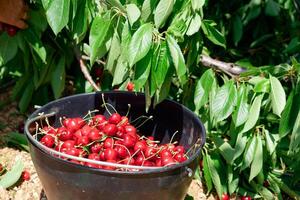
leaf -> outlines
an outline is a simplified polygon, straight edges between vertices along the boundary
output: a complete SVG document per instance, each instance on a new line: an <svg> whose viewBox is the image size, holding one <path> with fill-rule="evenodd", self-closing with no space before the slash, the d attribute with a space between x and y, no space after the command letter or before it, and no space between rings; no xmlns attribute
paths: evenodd
<svg viewBox="0 0 300 200"><path fill-rule="evenodd" d="M23 134L18 133L14 132L10 132L12 133L8 133L5 137L5 141L9 144L7 145L11 145L25 151L29 152L29 148L27 140L25 135Z"/></svg>
<svg viewBox="0 0 300 200"><path fill-rule="evenodd" d="M285 106L286 102L286 96L283 88L281 84L277 78L272 76L270 76L271 90L271 98L273 113L279 116L281 116L281 112L282 112Z"/></svg>
<svg viewBox="0 0 300 200"><path fill-rule="evenodd" d="M98 16L95 17L92 23L92 24L89 37L89 44L91 48L91 51L90 60L92 66L93 64L98 57L100 53L101 47L104 43L107 35L108 34L111 22L110 19L107 19L108 17L98 15Z"/></svg>
<svg viewBox="0 0 300 200"><path fill-rule="evenodd" d="M236 88L233 81L231 80L227 82L217 91L217 92L212 102L212 113L217 122L221 121L227 118L233 111L236 101L237 93Z"/></svg>
<svg viewBox="0 0 300 200"><path fill-rule="evenodd" d="M208 163L206 154L203 154L203 172L204 176L205 184L207 188L207 192L210 192L212 189L213 188L211 174Z"/></svg>
<svg viewBox="0 0 300 200"><path fill-rule="evenodd" d="M20 178L23 171L24 167L23 163L19 160L18 159L10 171L9 170L6 174L1 177L0 182L0 187L4 188L5 189L10 187L14 185Z"/></svg>
<svg viewBox="0 0 300 200"><path fill-rule="evenodd" d="M184 58L180 48L176 41L172 36L168 35L167 36L167 42L171 57L177 73L177 75L182 86L187 80L187 79L186 75L187 71Z"/></svg>
<svg viewBox="0 0 300 200"><path fill-rule="evenodd" d="M132 27L134 23L138 20L141 15L141 13L138 7L134 4L127 4L126 6L126 10L129 22Z"/></svg>
<svg viewBox="0 0 300 200"><path fill-rule="evenodd" d="M260 134L256 135L256 144L254 156L253 161L251 165L250 172L249 182L255 177L259 174L262 169L263 163L263 152L261 136L259 135Z"/></svg>
<svg viewBox="0 0 300 200"><path fill-rule="evenodd" d="M155 26L158 28L162 27L171 13L173 9L174 5L174 0L160 0L154 12L154 18Z"/></svg>
<svg viewBox="0 0 300 200"><path fill-rule="evenodd" d="M0 66L4 65L5 64L9 61L16 56L18 48L18 43L16 39L14 38L9 37L7 34L1 34L0 37Z"/></svg>
<svg viewBox="0 0 300 200"><path fill-rule="evenodd" d="M205 3L205 0L191 0L192 8L194 11L197 11L201 9Z"/></svg>
<svg viewBox="0 0 300 200"><path fill-rule="evenodd" d="M214 140L214 142L218 148L221 154L224 158L226 161L228 165L232 165L232 164L234 160L235 151L228 142L226 142L222 139L218 137L215 137Z"/></svg>
<svg viewBox="0 0 300 200"><path fill-rule="evenodd" d="M240 126L246 122L248 118L249 109L249 105L247 102L248 93L246 85L242 84L244 85L241 85L238 91L237 104L236 110L234 112L232 116L232 118L235 124L235 127L239 127Z"/></svg>
<svg viewBox="0 0 300 200"><path fill-rule="evenodd" d="M84 0L77 2L79 3L75 17L73 21L73 37L76 41L76 43L78 43L82 40L83 40L88 28L88 13L89 15L88 7L86 4L86 0Z"/></svg>
<svg viewBox="0 0 300 200"><path fill-rule="evenodd" d="M28 42L30 46L37 54L44 63L46 63L46 59L47 53L45 48L41 40L42 39L39 39L35 32L32 31L32 29L27 29L22 32L24 39Z"/></svg>
<svg viewBox="0 0 300 200"><path fill-rule="evenodd" d="M156 93L155 97L154 106L155 106L161 102L168 97L168 96L170 89L170 88L172 81L173 68L168 68L168 69L165 80L164 81L161 86Z"/></svg>
<svg viewBox="0 0 300 200"><path fill-rule="evenodd" d="M252 105L251 105L247 121L246 122L242 131L240 132L244 133L248 131L253 128L256 124L257 120L258 120L261 107L261 104L263 95L260 95L256 97L255 98Z"/></svg>
<svg viewBox="0 0 300 200"><path fill-rule="evenodd" d="M114 86L115 85L121 84L126 78L126 77L128 74L128 68L127 63L123 57L122 55L118 60L114 74L113 79L112 85Z"/></svg>
<svg viewBox="0 0 300 200"><path fill-rule="evenodd" d="M216 29L213 25L214 22L212 22L208 20L203 20L202 23L201 27L204 33L209 40L215 44L223 47L226 48L225 42L225 38L223 34Z"/></svg>
<svg viewBox="0 0 300 200"><path fill-rule="evenodd" d="M295 154L293 153L299 152L300 138L300 113L298 110L298 115L295 121L295 123L293 127L291 138L290 140L289 151L288 153L291 154Z"/></svg>
<svg viewBox="0 0 300 200"><path fill-rule="evenodd" d="M133 35L131 40L129 44L128 51L128 58L129 66L131 67L137 62L143 58L148 52L150 50L152 42L152 32L153 28L151 24L149 23L148 23L139 27L139 28Z"/></svg>
<svg viewBox="0 0 300 200"><path fill-rule="evenodd" d="M142 5L141 18L142 20L146 22L147 20L148 22L148 20L151 15L158 0L145 0Z"/></svg>
<svg viewBox="0 0 300 200"><path fill-rule="evenodd" d="M239 174L235 171L233 170L233 166L229 165L227 165L228 179L228 186L229 194L231 194L235 192L236 192L237 189L239 185Z"/></svg>
<svg viewBox="0 0 300 200"><path fill-rule="evenodd" d="M271 156L275 150L276 146L276 142L275 139L271 133L270 134L268 130L265 130L264 135L265 133L265 139L267 150Z"/></svg>
<svg viewBox="0 0 300 200"><path fill-rule="evenodd" d="M269 93L271 89L270 80L269 80L265 78L264 78L256 84L255 85L253 90L255 91L253 92L260 93Z"/></svg>
<svg viewBox="0 0 300 200"><path fill-rule="evenodd" d="M190 36L198 32L201 26L201 18L199 14L197 12L193 17L189 25L189 28L187 30L186 35Z"/></svg>
<svg viewBox="0 0 300 200"><path fill-rule="evenodd" d="M211 176L212 181L214 184L216 190L219 197L220 198L222 196L223 192L223 190L220 177L217 170L213 160L211 159L210 155L207 155L207 160L208 166Z"/></svg>
<svg viewBox="0 0 300 200"><path fill-rule="evenodd" d="M63 55L59 60L56 67L52 73L51 80L51 84L54 95L54 96L56 99L59 98L64 90L65 84L65 75L66 77L65 70L65 58Z"/></svg>
<svg viewBox="0 0 300 200"><path fill-rule="evenodd" d="M280 5L276 2L273 0L267 0L265 9L265 13L266 15L274 17L279 15L280 9Z"/></svg>
<svg viewBox="0 0 300 200"><path fill-rule="evenodd" d="M31 101L34 90L34 85L33 81L29 81L26 86L21 98L18 105L20 109L20 112L23 113L25 112L29 105Z"/></svg>
<svg viewBox="0 0 300 200"><path fill-rule="evenodd" d="M285 137L288 133L292 131L296 119L300 109L300 104L297 102L300 102L300 93L298 93L296 94L295 88L290 94L287 101L286 105L282 113L282 115L279 126L279 133L281 138Z"/></svg>
<svg viewBox="0 0 300 200"><path fill-rule="evenodd" d="M135 88L137 91L145 85L150 73L151 65L152 56L153 54L151 49L146 56L136 64L135 74L135 78L134 82Z"/></svg>
<svg viewBox="0 0 300 200"><path fill-rule="evenodd" d="M46 12L46 17L49 24L51 28L55 34L56 35L68 24L69 16L70 4L70 0L62 0L64 1L58 0L43 0L42 3L44 8Z"/></svg>
<svg viewBox="0 0 300 200"><path fill-rule="evenodd" d="M207 102L209 97L210 89L212 86L212 84L216 83L216 82L213 70L211 69L207 70L206 70L201 77L197 82L194 95L194 103L196 108L194 109L197 111Z"/></svg>
<svg viewBox="0 0 300 200"><path fill-rule="evenodd" d="M243 26L242 21L240 16L236 15L233 19L233 41L236 46L237 46L237 45L241 39L243 34Z"/></svg>
<svg viewBox="0 0 300 200"><path fill-rule="evenodd" d="M105 67L111 74L115 74L114 73L118 58L120 56L121 52L121 45L120 38L118 32L119 31L115 31L113 35L110 47L110 52L109 50L107 61Z"/></svg>
<svg viewBox="0 0 300 200"><path fill-rule="evenodd" d="M265 187L261 185L253 183L255 182L253 181L250 182L251 187L255 189L256 192L260 194L262 198L268 200L272 200L274 199L274 195Z"/></svg>
<svg viewBox="0 0 300 200"><path fill-rule="evenodd" d="M238 158L244 151L248 138L247 137L244 133L240 132L237 137L236 141L235 148L234 147L235 151L234 160Z"/></svg>
<svg viewBox="0 0 300 200"><path fill-rule="evenodd" d="M244 153L243 160L241 168L241 171L249 167L252 162L255 155L255 151L257 146L257 140L255 136L252 136L248 143L247 144L246 148Z"/></svg>

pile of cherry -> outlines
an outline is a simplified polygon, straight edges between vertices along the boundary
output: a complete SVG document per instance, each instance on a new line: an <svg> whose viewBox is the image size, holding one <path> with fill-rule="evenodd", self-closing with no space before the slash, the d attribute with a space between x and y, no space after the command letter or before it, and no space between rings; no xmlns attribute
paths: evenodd
<svg viewBox="0 0 300 200"><path fill-rule="evenodd" d="M187 159L186 153L184 147L176 144L176 142L164 144L154 140L152 136L146 137L139 134L136 127L129 122L128 118L117 113L113 113L108 119L103 115L98 114L87 119L79 118L66 118L62 119L62 127L55 128L49 125L39 129L42 136L40 140L42 144L57 151L73 156L86 158L98 161L102 161L127 165L161 167L168 166L183 162ZM106 166L95 164L88 162L83 162L73 159L68 159L69 161L90 167L114 170L124 170L124 168L118 168L110 166Z"/></svg>

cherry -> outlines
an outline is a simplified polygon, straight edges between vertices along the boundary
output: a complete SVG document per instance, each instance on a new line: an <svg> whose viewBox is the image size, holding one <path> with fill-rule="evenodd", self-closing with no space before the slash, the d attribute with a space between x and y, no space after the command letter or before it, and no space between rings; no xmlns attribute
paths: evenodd
<svg viewBox="0 0 300 200"><path fill-rule="evenodd" d="M24 122L20 122L22 123L19 123L18 128L18 132L20 133L24 133Z"/></svg>
<svg viewBox="0 0 300 200"><path fill-rule="evenodd" d="M135 159L130 157L126 157L122 162L122 164L127 165L134 165L135 163Z"/></svg>
<svg viewBox="0 0 300 200"><path fill-rule="evenodd" d="M90 142L88 137L87 136L83 136L77 139L77 143L76 144L80 146L87 146L85 145L89 144L89 142Z"/></svg>
<svg viewBox="0 0 300 200"><path fill-rule="evenodd" d="M124 146L126 146L128 148L134 147L136 142L136 138L135 138L132 136L127 134L125 135L124 136L124 141L123 142Z"/></svg>
<svg viewBox="0 0 300 200"><path fill-rule="evenodd" d="M52 148L55 142L55 140L53 136L49 135L46 135L42 137L41 142L41 143L50 148Z"/></svg>
<svg viewBox="0 0 300 200"><path fill-rule="evenodd" d="M119 157L122 158L127 158L125 157L129 156L127 151L125 147L123 146L116 145L114 149L115 149L118 154Z"/></svg>
<svg viewBox="0 0 300 200"><path fill-rule="evenodd" d="M157 150L155 148L151 147L147 147L145 151L145 154L146 158L154 158L157 152Z"/></svg>
<svg viewBox="0 0 300 200"><path fill-rule="evenodd" d="M60 127L59 129L58 127L57 134L59 135L59 139L62 141L71 140L73 138L73 134L66 128L64 127Z"/></svg>
<svg viewBox="0 0 300 200"><path fill-rule="evenodd" d="M135 143L134 149L135 153L136 151L140 151L145 152L147 148L147 146L144 142L140 141L139 141Z"/></svg>
<svg viewBox="0 0 300 200"><path fill-rule="evenodd" d="M135 160L135 165L141 166L145 161L145 159L143 155L138 155Z"/></svg>
<svg viewBox="0 0 300 200"><path fill-rule="evenodd" d="M176 164L176 161L171 157L163 157L161 163L162 161L162 165L165 166L167 165L168 166L175 164Z"/></svg>
<svg viewBox="0 0 300 200"><path fill-rule="evenodd" d="M91 153L90 155L89 153L88 159L95 160L101 161L100 160L100 156L96 153Z"/></svg>
<svg viewBox="0 0 300 200"><path fill-rule="evenodd" d="M74 148L76 147L72 147L68 149L67 149L65 153L69 155L75 156L79 156L80 154L80 153L79 149Z"/></svg>
<svg viewBox="0 0 300 200"><path fill-rule="evenodd" d="M109 118L109 120L108 118L109 123L114 124L119 124L117 123L121 122L121 118L120 114L116 113L113 113Z"/></svg>
<svg viewBox="0 0 300 200"><path fill-rule="evenodd" d="M68 149L73 148L75 145L75 141L73 140L68 140L64 142L63 143L61 146L62 149L65 149L63 148Z"/></svg>
<svg viewBox="0 0 300 200"><path fill-rule="evenodd" d="M99 153L103 147L103 145L99 143L94 143L90 148L91 152L94 153Z"/></svg>
<svg viewBox="0 0 300 200"><path fill-rule="evenodd" d="M127 90L131 92L132 91L134 90L134 84L132 82L128 82L127 86L126 87Z"/></svg>
<svg viewBox="0 0 300 200"><path fill-rule="evenodd" d="M4 169L2 164L0 164L0 171L1 173Z"/></svg>
<svg viewBox="0 0 300 200"><path fill-rule="evenodd" d="M243 196L242 195L241 200L251 200L251 197L249 196Z"/></svg>
<svg viewBox="0 0 300 200"><path fill-rule="evenodd" d="M92 141L96 141L101 139L103 135L99 133L101 132L97 129L95 128L91 129L91 130L88 135L88 138Z"/></svg>
<svg viewBox="0 0 300 200"><path fill-rule="evenodd" d="M128 117L124 116L121 117L121 123L120 121L119 125L124 126L128 125L129 124L129 120Z"/></svg>
<svg viewBox="0 0 300 200"><path fill-rule="evenodd" d="M88 136L88 135L92 129L89 125L87 125L83 126L80 130L77 131L80 131L82 135L87 136Z"/></svg>
<svg viewBox="0 0 300 200"><path fill-rule="evenodd" d="M182 162L186 161L187 159L184 153L177 153L176 155L175 153L174 159L179 162L181 163Z"/></svg>
<svg viewBox="0 0 300 200"><path fill-rule="evenodd" d="M106 160L117 160L117 156L118 154L116 150L111 148L107 148L106 150L105 148L104 155Z"/></svg>
<svg viewBox="0 0 300 200"><path fill-rule="evenodd" d="M114 139L112 138L106 138L106 140L104 142L104 148L113 148L114 146Z"/></svg>
<svg viewBox="0 0 300 200"><path fill-rule="evenodd" d="M161 167L162 165L162 160L161 159L157 159L155 162L155 163L157 167Z"/></svg>
<svg viewBox="0 0 300 200"><path fill-rule="evenodd" d="M117 168L110 166L103 166L103 169L110 170L114 170ZM108 160L105 162L116 163L116 160Z"/></svg>
<svg viewBox="0 0 300 200"><path fill-rule="evenodd" d="M105 155L104 151L101 151L99 155L100 156L100 160L103 161L107 160L105 159Z"/></svg>
<svg viewBox="0 0 300 200"><path fill-rule="evenodd" d="M15 36L17 32L17 28L13 26L7 25L6 30L7 34L11 37Z"/></svg>
<svg viewBox="0 0 300 200"><path fill-rule="evenodd" d="M143 163L143 166L154 166L156 165L152 162L148 160L144 160L146 161Z"/></svg>
<svg viewBox="0 0 300 200"><path fill-rule="evenodd" d="M123 138L123 137L125 134L125 128L122 126L118 126L118 130L116 134L117 137L122 138Z"/></svg>
<svg viewBox="0 0 300 200"><path fill-rule="evenodd" d="M183 146L176 146L174 149L175 152L180 153L185 153L185 150Z"/></svg>
<svg viewBox="0 0 300 200"><path fill-rule="evenodd" d="M167 149L163 149L159 154L161 158L168 157L172 157L173 156L171 152Z"/></svg>
<svg viewBox="0 0 300 200"><path fill-rule="evenodd" d="M136 128L134 126L130 125L127 125L123 128L125 128L125 132L128 134L136 134Z"/></svg>
<svg viewBox="0 0 300 200"><path fill-rule="evenodd" d="M100 130L102 130L105 124L107 123L106 118L104 115L95 115L92 120L94 125L96 125L96 127Z"/></svg>
<svg viewBox="0 0 300 200"><path fill-rule="evenodd" d="M21 176L23 181L29 181L30 179L30 173L26 170L23 171Z"/></svg>
<svg viewBox="0 0 300 200"><path fill-rule="evenodd" d="M57 134L57 132L54 128L50 126L46 126L45 128L44 126L41 132L46 134L55 135Z"/></svg>
<svg viewBox="0 0 300 200"><path fill-rule="evenodd" d="M270 185L269 181L267 180L266 179L263 183L264 188L265 187L269 187Z"/></svg>
<svg viewBox="0 0 300 200"><path fill-rule="evenodd" d="M114 124L106 124L103 129L103 131L106 135L111 136L115 136L116 132L117 134L118 129L116 125Z"/></svg>

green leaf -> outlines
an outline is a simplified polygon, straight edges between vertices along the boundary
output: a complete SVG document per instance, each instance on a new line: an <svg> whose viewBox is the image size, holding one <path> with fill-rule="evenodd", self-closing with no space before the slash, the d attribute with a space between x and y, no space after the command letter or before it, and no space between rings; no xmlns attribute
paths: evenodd
<svg viewBox="0 0 300 200"><path fill-rule="evenodd" d="M261 136L258 134L256 137L256 144L255 151L253 161L251 165L250 173L249 182L255 177L259 174L262 169L263 165L263 150Z"/></svg>
<svg viewBox="0 0 300 200"><path fill-rule="evenodd" d="M16 38L12 38L10 37L6 34L1 34L0 37L0 66L4 65L5 64L9 61L16 56L18 48L18 42Z"/></svg>
<svg viewBox="0 0 300 200"><path fill-rule="evenodd" d="M251 181L250 183L251 187L255 189L256 192L260 194L262 198L268 200L272 200L274 199L274 195L265 187L261 185L257 184L256 185L254 181Z"/></svg>
<svg viewBox="0 0 300 200"><path fill-rule="evenodd" d="M255 85L253 90L255 91L253 92L260 93L269 93L271 89L271 87L270 80L269 80L265 78L264 78L256 84Z"/></svg>
<svg viewBox="0 0 300 200"><path fill-rule="evenodd" d="M265 10L265 14L269 16L273 16L274 17L279 15L280 9L280 5L276 2L273 0L267 0Z"/></svg>
<svg viewBox="0 0 300 200"><path fill-rule="evenodd" d="M89 15L88 7L86 4L86 0L81 0L83 1L78 1L78 5L79 3L75 17L73 21L73 37L76 41L78 43L83 40L88 28L88 13Z"/></svg>
<svg viewBox="0 0 300 200"><path fill-rule="evenodd" d="M276 146L276 141L273 135L274 134L269 133L268 129L267 131L266 129L264 133L265 135L265 139L267 150L271 156L275 150Z"/></svg>
<svg viewBox="0 0 300 200"><path fill-rule="evenodd" d="M240 16L236 15L233 19L233 41L236 46L237 46L237 45L241 39L243 34L243 26L242 21Z"/></svg>
<svg viewBox="0 0 300 200"><path fill-rule="evenodd" d="M251 105L247 121L246 122L242 131L241 132L243 133L248 131L253 128L256 124L259 117L260 110L261 108L261 104L263 96L264 95L260 95L256 97L255 98L252 105Z"/></svg>
<svg viewBox="0 0 300 200"><path fill-rule="evenodd" d="M212 25L215 23L208 20L203 20L202 23L201 27L204 33L209 40L215 44L223 47L226 48L225 42L225 38L223 34L220 32Z"/></svg>
<svg viewBox="0 0 300 200"><path fill-rule="evenodd" d="M235 148L235 153L234 160L238 158L244 151L248 138L247 137L244 133L240 132L237 137L235 146L234 150Z"/></svg>
<svg viewBox="0 0 300 200"><path fill-rule="evenodd" d="M235 151L228 142L226 142L222 139L218 137L216 137L215 136L214 141L219 150L221 154L224 158L226 161L228 165L232 165L232 164L234 160Z"/></svg>
<svg viewBox="0 0 300 200"><path fill-rule="evenodd" d="M228 186L229 194L231 194L235 192L236 192L237 189L239 185L239 174L235 171L233 170L233 166L231 165L227 165L228 177Z"/></svg>
<svg viewBox="0 0 300 200"><path fill-rule="evenodd" d="M174 0L160 0L154 12L154 18L155 26L158 28L162 27L165 23L167 19L171 13L173 9L174 5Z"/></svg>
<svg viewBox="0 0 300 200"><path fill-rule="evenodd" d="M109 50L107 61L105 67L111 74L115 74L114 73L118 58L120 56L121 52L121 43L120 38L118 32L119 31L115 31L113 35L110 47L110 52Z"/></svg>
<svg viewBox="0 0 300 200"><path fill-rule="evenodd" d="M198 32L201 26L201 18L199 14L197 13L195 13L195 14L191 20L190 25L189 23L189 28L187 30L186 35L190 36Z"/></svg>
<svg viewBox="0 0 300 200"><path fill-rule="evenodd" d="M298 115L295 121L295 123L293 127L292 133L290 141L289 150L289 154L293 154L297 152L299 152L300 138L300 113L298 110Z"/></svg>
<svg viewBox="0 0 300 200"><path fill-rule="evenodd" d="M90 59L91 65L92 65L101 53L101 47L105 42L106 37L109 31L111 20L106 16L101 16L99 15L95 17L92 23L92 24L89 37L89 44L91 48L91 52Z"/></svg>
<svg viewBox="0 0 300 200"><path fill-rule="evenodd" d="M206 154L203 154L203 172L204 176L205 184L207 188L207 191L210 192L212 190L213 186L211 175L211 174L208 163Z"/></svg>
<svg viewBox="0 0 300 200"><path fill-rule="evenodd" d="M20 109L20 112L23 113L25 112L29 105L31 101L34 90L34 85L33 81L29 81L26 86L21 98L18 105Z"/></svg>
<svg viewBox="0 0 300 200"><path fill-rule="evenodd" d="M143 2L141 14L141 19L146 22L146 20L147 22L149 18L153 12L155 6L158 0L146 0Z"/></svg>
<svg viewBox="0 0 300 200"><path fill-rule="evenodd" d="M49 24L51 28L55 34L56 35L68 24L69 16L70 4L70 0L62 0L64 1L58 0L42 0L43 6L46 12L46 17Z"/></svg>
<svg viewBox="0 0 300 200"><path fill-rule="evenodd" d="M45 48L43 44L42 43L41 39L39 39L35 32L34 33L32 29L27 29L22 32L24 39L28 42L30 46L37 54L44 63L46 63L46 59L47 53Z"/></svg>
<svg viewBox="0 0 300 200"><path fill-rule="evenodd" d="M300 104L297 102L300 102L300 93L297 93L297 95L294 88L290 94L287 101L286 105L282 113L282 115L279 126L279 133L281 138L285 137L288 133L292 131L296 119L300 109Z"/></svg>
<svg viewBox="0 0 300 200"><path fill-rule="evenodd" d="M5 137L6 138L4 138L8 145L11 145L25 151L29 152L29 148L27 140L25 135L23 134L18 133L14 132L10 132L12 133L8 133Z"/></svg>
<svg viewBox="0 0 300 200"><path fill-rule="evenodd" d="M223 193L223 190L220 177L216 167L215 164L215 163L210 156L211 155L207 155L207 160L208 166L211 176L212 181L214 184L216 190L219 197L220 199Z"/></svg>
<svg viewBox="0 0 300 200"><path fill-rule="evenodd" d="M165 80L164 81L161 86L156 93L154 101L154 106L155 106L161 102L168 97L168 96L170 89L170 88L172 81L173 68L168 68L168 69Z"/></svg>
<svg viewBox="0 0 300 200"><path fill-rule="evenodd" d="M217 122L221 121L227 118L233 111L234 107L236 103L237 92L236 89L234 82L231 80L227 82L217 91L217 92L212 102L212 113Z"/></svg>
<svg viewBox="0 0 300 200"><path fill-rule="evenodd" d="M177 75L182 86L187 80L187 79L186 75L187 71L185 63L184 57L179 46L176 41L172 36L168 35L167 36L167 42L171 57L177 73Z"/></svg>
<svg viewBox="0 0 300 200"><path fill-rule="evenodd" d="M197 111L208 101L210 90L213 84L216 84L215 76L213 70L211 69L207 70L206 70L201 77L197 82L194 95L194 103L196 108L194 109Z"/></svg>
<svg viewBox="0 0 300 200"><path fill-rule="evenodd" d="M282 112L285 106L286 102L286 96L283 88L281 84L277 78L272 76L270 77L271 89L271 98L273 113L279 116L281 116L281 112Z"/></svg>
<svg viewBox="0 0 300 200"><path fill-rule="evenodd" d="M138 20L141 15L141 13L138 7L134 4L127 4L126 7L127 14L130 25L133 26L134 23Z"/></svg>
<svg viewBox="0 0 300 200"><path fill-rule="evenodd" d="M134 79L135 88L137 91L145 85L150 73L151 65L151 64L153 53L151 49L146 56L136 64L135 73L135 81Z"/></svg>
<svg viewBox="0 0 300 200"><path fill-rule="evenodd" d="M54 95L54 96L56 99L59 98L64 90L65 84L65 75L66 77L65 68L65 56L61 56L59 60L57 64L57 65L52 73L51 80L51 84Z"/></svg>
<svg viewBox="0 0 300 200"><path fill-rule="evenodd" d="M244 85L241 85L238 91L237 104L237 106L235 111L232 116L232 118L235 124L235 127L238 127L245 123L248 118L249 109L249 105L247 102L248 93L246 85L242 84Z"/></svg>
<svg viewBox="0 0 300 200"><path fill-rule="evenodd" d="M131 67L137 62L140 60L147 54L151 47L152 41L152 32L153 28L151 24L149 23L148 23L139 27L139 28L133 35L131 40L129 44L128 51L128 56L129 66Z"/></svg>
<svg viewBox="0 0 300 200"><path fill-rule="evenodd" d="M4 188L5 189L10 187L14 185L20 178L24 168L24 166L23 164L19 159L14 165L11 170L6 173L6 174L1 177L0 182L0 187Z"/></svg>
<svg viewBox="0 0 300 200"><path fill-rule="evenodd" d="M127 63L123 57L124 56L120 56L120 58L118 60L114 74L113 79L112 85L114 86L115 85L121 84L126 78L128 75L128 67Z"/></svg>
<svg viewBox="0 0 300 200"><path fill-rule="evenodd" d="M205 3L205 0L191 0L192 8L194 11L197 11L201 9Z"/></svg>
<svg viewBox="0 0 300 200"><path fill-rule="evenodd" d="M257 141L256 137L252 136L248 143L247 144L244 154L243 158L243 162L241 168L241 170L243 170L250 166L250 165L252 162L255 155L255 151L257 146Z"/></svg>

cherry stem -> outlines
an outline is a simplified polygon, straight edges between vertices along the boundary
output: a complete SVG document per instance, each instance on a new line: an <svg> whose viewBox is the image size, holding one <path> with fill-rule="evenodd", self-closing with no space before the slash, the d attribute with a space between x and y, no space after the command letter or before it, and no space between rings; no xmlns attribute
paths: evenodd
<svg viewBox="0 0 300 200"><path fill-rule="evenodd" d="M131 108L131 104L128 104L128 108L127 112L125 116L127 117L129 113Z"/></svg>
<svg viewBox="0 0 300 200"><path fill-rule="evenodd" d="M105 98L104 100L104 96L103 92L101 96L102 98L103 104L101 106L103 107L104 106L107 112L111 115L112 115L110 111L108 109L106 105Z"/></svg>
<svg viewBox="0 0 300 200"><path fill-rule="evenodd" d="M131 160L131 155L129 149L124 145L119 144L115 144L113 145L124 147L129 155L130 155L130 159L127 163L128 166ZM124 158L124 160L125 160L125 159Z"/></svg>
<svg viewBox="0 0 300 200"><path fill-rule="evenodd" d="M100 111L96 109L92 111L89 110L87 114L83 117L84 121L86 121L85 118L89 116L90 117L86 119L88 120L92 118L91 114L97 112L98 112Z"/></svg>
<svg viewBox="0 0 300 200"><path fill-rule="evenodd" d="M193 149L194 149L199 145L200 147L200 144L197 143L202 139L198 139L195 143L196 144L192 145L184 155L188 158L189 158L187 154Z"/></svg>
<svg viewBox="0 0 300 200"><path fill-rule="evenodd" d="M175 131L172 136L170 141L169 144L171 144L175 136L178 132L179 131Z"/></svg>
<svg viewBox="0 0 300 200"><path fill-rule="evenodd" d="M146 119L146 120L136 127L137 130L139 128L146 123L148 121L154 118L152 117L154 116L150 116L150 117Z"/></svg>

